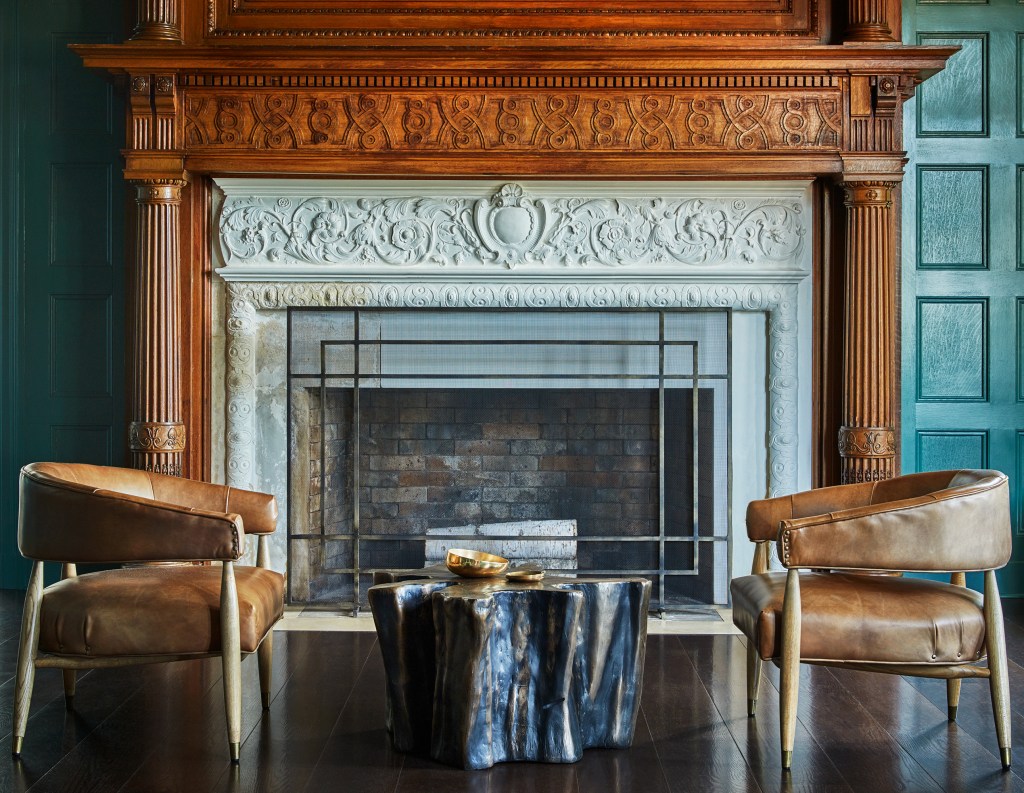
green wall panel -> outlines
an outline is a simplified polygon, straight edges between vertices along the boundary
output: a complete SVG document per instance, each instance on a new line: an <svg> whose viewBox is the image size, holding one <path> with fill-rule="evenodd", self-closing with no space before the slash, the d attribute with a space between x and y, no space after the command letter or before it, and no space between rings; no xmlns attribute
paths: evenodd
<svg viewBox="0 0 1024 793"><path fill-rule="evenodd" d="M988 305L985 299L921 298L918 302L918 359L920 370L918 378L919 401L941 401L984 400L987 395L987 323Z"/></svg>
<svg viewBox="0 0 1024 793"><path fill-rule="evenodd" d="M987 197L988 168L984 166L918 166L917 193L920 203L917 217L918 267L942 269L984 269L987 265L988 204Z"/></svg>
<svg viewBox="0 0 1024 793"><path fill-rule="evenodd" d="M93 398L113 396L112 379L111 309L109 296L50 295L50 324L49 335L51 347L49 352L51 397Z"/></svg>
<svg viewBox="0 0 1024 793"><path fill-rule="evenodd" d="M925 431L917 433L917 454L919 462L919 470L925 471L934 470L949 470L963 468L988 468L988 436L986 432L954 431L949 432L933 431Z"/></svg>
<svg viewBox="0 0 1024 793"><path fill-rule="evenodd" d="M51 102L50 125L51 132L100 133L113 133L119 125L115 123L114 116L113 84L98 73L82 68L80 58L68 48L68 44L77 43L101 44L115 42L114 37L107 34L59 33L51 36Z"/></svg>
<svg viewBox="0 0 1024 793"><path fill-rule="evenodd" d="M919 90L919 98L917 123L919 136L983 136L988 134L987 101L987 53L988 37L986 33L964 33L958 34L923 32L918 35L918 43L928 45L957 46L962 49L949 60L945 70L924 83Z"/></svg>
<svg viewBox="0 0 1024 793"><path fill-rule="evenodd" d="M73 266L110 267L113 242L111 238L112 192L113 170L110 163L54 163L51 167L51 185L49 214L50 264L57 266Z"/></svg>
<svg viewBox="0 0 1024 793"><path fill-rule="evenodd" d="M93 464L107 464L112 452L111 426L94 426L54 425L51 429L51 452L48 459L61 462L81 462Z"/></svg>

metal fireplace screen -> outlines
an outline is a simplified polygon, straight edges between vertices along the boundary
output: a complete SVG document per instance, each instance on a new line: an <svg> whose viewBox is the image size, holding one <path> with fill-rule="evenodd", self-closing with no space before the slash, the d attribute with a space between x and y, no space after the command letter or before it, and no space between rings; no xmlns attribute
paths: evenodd
<svg viewBox="0 0 1024 793"><path fill-rule="evenodd" d="M569 566L579 574L643 575L653 579L653 610L726 603L729 574L730 408L731 312L686 310L304 309L290 309L288 322L289 388L289 601L360 609L374 569L423 567L430 533L444 530L443 543L478 542L481 524L495 544L512 539L544 558L571 547ZM575 526L575 536L545 534L547 522ZM517 524L514 538L502 534L502 524Z"/></svg>

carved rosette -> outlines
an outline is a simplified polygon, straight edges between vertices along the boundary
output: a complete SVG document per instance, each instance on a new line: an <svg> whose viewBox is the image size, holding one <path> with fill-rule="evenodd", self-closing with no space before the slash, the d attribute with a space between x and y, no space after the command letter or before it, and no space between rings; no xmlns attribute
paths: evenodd
<svg viewBox="0 0 1024 793"><path fill-rule="evenodd" d="M847 226L846 235L846 312L844 320L844 400L843 423L839 437L843 483L850 483L888 479L895 475L896 443L893 406L896 398L895 255L893 234L897 221L892 199L896 183L887 181L863 181L844 184Z"/></svg>
<svg viewBox="0 0 1024 793"><path fill-rule="evenodd" d="M180 311L181 312L179 239L181 191L186 182L178 179L137 180L136 279L132 357L131 420L129 430L132 465L137 468L180 476L186 435L182 415Z"/></svg>

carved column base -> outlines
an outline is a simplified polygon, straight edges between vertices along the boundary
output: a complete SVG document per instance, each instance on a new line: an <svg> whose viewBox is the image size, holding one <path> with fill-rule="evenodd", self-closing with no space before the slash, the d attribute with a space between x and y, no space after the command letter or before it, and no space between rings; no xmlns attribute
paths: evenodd
<svg viewBox="0 0 1024 793"><path fill-rule="evenodd" d="M183 452L186 444L186 432L184 424L172 422L147 422L133 421L129 427L129 440L132 468L181 477Z"/></svg>
<svg viewBox="0 0 1024 793"><path fill-rule="evenodd" d="M842 459L842 483L846 484L889 479L895 475L895 431L888 427L843 427L839 432L839 452Z"/></svg>

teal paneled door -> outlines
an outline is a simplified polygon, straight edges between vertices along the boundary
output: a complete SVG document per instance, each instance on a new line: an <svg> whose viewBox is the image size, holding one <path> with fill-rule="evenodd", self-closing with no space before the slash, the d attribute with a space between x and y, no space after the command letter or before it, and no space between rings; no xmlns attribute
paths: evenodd
<svg viewBox="0 0 1024 793"><path fill-rule="evenodd" d="M3 250L3 277L10 292L5 299L4 411L3 514L0 523L0 584L23 587L28 570L16 549L16 471L24 462L43 459L123 464L124 458L124 195L119 148L123 138L123 108L112 85L102 76L86 71L67 45L74 42L110 42L122 40L123 12L120 2L89 3L84 0L22 0L7 4L4 36L5 63L17 70L5 81L8 100L2 140L4 160L9 163L4 182L5 218L21 230Z"/></svg>
<svg viewBox="0 0 1024 793"><path fill-rule="evenodd" d="M904 4L905 42L960 46L944 71L923 84L906 108L905 140L910 158L903 193L902 319L903 413L903 470L908 472L963 467L992 467L1011 475L1015 540L1014 560L1001 577L1004 594L1024 594L1024 336L1024 44L1024 3L1013 0L947 2L943 0L908 0Z"/></svg>

